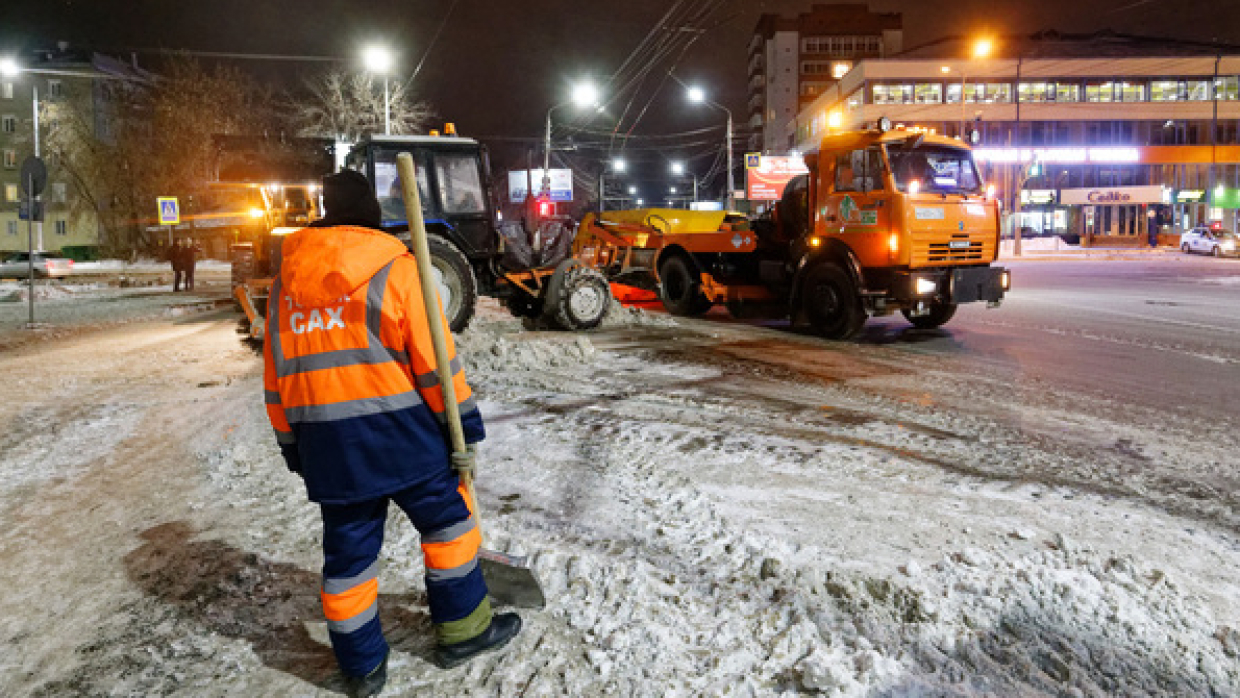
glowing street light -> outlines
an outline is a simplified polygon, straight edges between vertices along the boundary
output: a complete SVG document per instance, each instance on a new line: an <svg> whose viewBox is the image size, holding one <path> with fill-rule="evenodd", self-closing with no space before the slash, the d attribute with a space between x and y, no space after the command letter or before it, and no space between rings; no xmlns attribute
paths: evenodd
<svg viewBox="0 0 1240 698"><path fill-rule="evenodd" d="M679 161L673 161L670 165L670 169L673 174L678 175L683 175L685 170L684 162Z"/></svg>
<svg viewBox="0 0 1240 698"><path fill-rule="evenodd" d="M16 60L10 57L0 59L0 75L7 77L16 77L21 71L20 67Z"/></svg>
<svg viewBox="0 0 1240 698"><path fill-rule="evenodd" d="M983 59L989 57L994 48L993 41L988 38L980 38L974 41L972 48L972 57L975 59Z"/></svg>
<svg viewBox="0 0 1240 698"><path fill-rule="evenodd" d="M628 189L628 193L631 195L636 195L637 193L637 188L634 186L630 186Z"/></svg>
<svg viewBox="0 0 1240 698"><path fill-rule="evenodd" d="M622 158L615 158L612 163L613 170L617 172L625 172L627 165L626 161Z"/></svg>
<svg viewBox="0 0 1240 698"><path fill-rule="evenodd" d="M389 76L393 63L393 57L390 51L384 46L373 45L364 49L362 53L363 63L368 71L383 75L384 90L385 135L391 135L390 104Z"/></svg>

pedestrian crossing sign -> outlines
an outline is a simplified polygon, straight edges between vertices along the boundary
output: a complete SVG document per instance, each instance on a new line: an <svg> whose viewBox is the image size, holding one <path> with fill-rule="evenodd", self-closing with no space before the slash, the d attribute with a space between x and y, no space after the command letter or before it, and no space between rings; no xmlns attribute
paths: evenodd
<svg viewBox="0 0 1240 698"><path fill-rule="evenodd" d="M157 197L159 213L159 223L162 225L177 225L180 223L178 199L175 197Z"/></svg>

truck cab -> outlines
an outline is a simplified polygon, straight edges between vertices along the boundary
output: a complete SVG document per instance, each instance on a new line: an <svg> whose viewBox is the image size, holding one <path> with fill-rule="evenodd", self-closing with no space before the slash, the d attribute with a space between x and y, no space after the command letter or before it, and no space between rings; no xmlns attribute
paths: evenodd
<svg viewBox="0 0 1240 698"><path fill-rule="evenodd" d="M826 136L817 153L807 156L806 230L792 236L799 280L794 289L808 321L830 336L854 335L867 315L885 315L899 310L917 328L937 327L949 321L960 303L983 301L997 306L1011 281L1007 270L993 266L999 246L999 204L981 178L967 145L958 140L916 131L877 129Z"/></svg>

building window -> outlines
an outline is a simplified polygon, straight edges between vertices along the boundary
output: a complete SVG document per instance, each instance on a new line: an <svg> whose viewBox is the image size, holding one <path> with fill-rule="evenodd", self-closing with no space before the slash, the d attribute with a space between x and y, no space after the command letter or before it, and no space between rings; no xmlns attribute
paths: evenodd
<svg viewBox="0 0 1240 698"><path fill-rule="evenodd" d="M1157 102L1178 101L1182 99L1181 90L1181 83L1178 81L1155 80L1150 82L1150 97L1151 101Z"/></svg>
<svg viewBox="0 0 1240 698"><path fill-rule="evenodd" d="M1127 102L1140 102L1146 100L1146 87L1144 83L1132 82L1122 82L1117 84L1116 97L1116 101Z"/></svg>
<svg viewBox="0 0 1240 698"><path fill-rule="evenodd" d="M943 85L940 83L919 83L914 87L915 102L919 104L937 104L942 103L943 97Z"/></svg>
<svg viewBox="0 0 1240 698"><path fill-rule="evenodd" d="M845 76L852 68L852 62L840 61L832 63L831 74L834 79L838 80Z"/></svg>
<svg viewBox="0 0 1240 698"><path fill-rule="evenodd" d="M1233 101L1240 98L1240 87L1236 76L1229 76L1227 77L1221 77L1216 80L1216 99L1223 100Z"/></svg>
<svg viewBox="0 0 1240 698"><path fill-rule="evenodd" d="M1008 83L984 83L967 85L966 96L970 102L997 103L1006 103L1012 101L1012 85Z"/></svg>
<svg viewBox="0 0 1240 698"><path fill-rule="evenodd" d="M1210 94L1210 85L1209 80L1189 80L1184 82L1185 92L1185 98L1189 101L1208 101L1211 99Z"/></svg>
<svg viewBox="0 0 1240 698"><path fill-rule="evenodd" d="M1114 83L1109 81L1105 82L1094 82L1086 83L1085 92L1087 102L1110 102L1114 101Z"/></svg>
<svg viewBox="0 0 1240 698"><path fill-rule="evenodd" d="M896 85L885 85L879 84L873 86L873 104L898 104L911 103L913 100L913 86L908 84Z"/></svg>
<svg viewBox="0 0 1240 698"><path fill-rule="evenodd" d="M50 79L48 82L48 96L51 98L58 98L63 96L63 85L61 80L55 79Z"/></svg>
<svg viewBox="0 0 1240 698"><path fill-rule="evenodd" d="M3 165L5 169L15 169L17 165L17 156L15 150L7 149L3 153Z"/></svg>
<svg viewBox="0 0 1240 698"><path fill-rule="evenodd" d="M65 182L56 182L51 184L51 201L57 203L64 203L67 198Z"/></svg>
<svg viewBox="0 0 1240 698"><path fill-rule="evenodd" d="M5 184L5 198L7 202L16 202L19 200L18 185L14 184Z"/></svg>
<svg viewBox="0 0 1240 698"><path fill-rule="evenodd" d="M59 236L67 236L67 225L66 221L62 220L56 220L55 223L55 234Z"/></svg>
<svg viewBox="0 0 1240 698"><path fill-rule="evenodd" d="M14 84L11 82L0 83L0 98L7 99L14 99Z"/></svg>
<svg viewBox="0 0 1240 698"><path fill-rule="evenodd" d="M0 131L7 133L12 133L16 132L16 117L12 115L5 115L0 118Z"/></svg>
<svg viewBox="0 0 1240 698"><path fill-rule="evenodd" d="M827 62L818 62L806 61L801 64L801 75L827 75L831 74L831 64Z"/></svg>
<svg viewBox="0 0 1240 698"><path fill-rule="evenodd" d="M1018 87L1018 97L1021 102L1038 103L1042 103L1054 100L1055 94L1053 83L1037 82L1031 83L1020 83Z"/></svg>
<svg viewBox="0 0 1240 698"><path fill-rule="evenodd" d="M18 234L18 221L7 221L7 230L8 234L14 236Z"/></svg>
<svg viewBox="0 0 1240 698"><path fill-rule="evenodd" d="M864 90L856 90L846 98L847 108L851 111L861 108L864 103Z"/></svg>
<svg viewBox="0 0 1240 698"><path fill-rule="evenodd" d="M1072 83L1056 83L1055 88L1055 102L1079 102L1081 94L1080 85Z"/></svg>

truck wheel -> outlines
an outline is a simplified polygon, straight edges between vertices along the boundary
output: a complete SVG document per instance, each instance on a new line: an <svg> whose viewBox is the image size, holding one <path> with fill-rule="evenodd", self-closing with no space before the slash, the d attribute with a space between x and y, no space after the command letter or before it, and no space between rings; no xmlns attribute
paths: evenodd
<svg viewBox="0 0 1240 698"><path fill-rule="evenodd" d="M939 327L951 320L957 309L957 304L951 303L932 303L928 314L917 316L911 315L909 310L903 308L901 312L908 321L915 327L919 329L931 329Z"/></svg>
<svg viewBox="0 0 1240 698"><path fill-rule="evenodd" d="M699 316L709 310L712 304L702 292L700 279L691 268L688 260L679 255L674 255L662 263L659 271L661 280L660 289L660 300L671 314L681 316Z"/></svg>
<svg viewBox="0 0 1240 698"><path fill-rule="evenodd" d="M1212 256L1217 257L1221 257L1222 255L1221 250L1219 246L1215 245L1212 249Z"/></svg>
<svg viewBox="0 0 1240 698"><path fill-rule="evenodd" d="M562 263L557 272L558 279L553 278L543 302L544 315L560 327L567 330L585 330L597 327L605 316L612 299L610 286L604 276L597 270L577 263L573 264Z"/></svg>
<svg viewBox="0 0 1240 698"><path fill-rule="evenodd" d="M464 254L451 243L439 236L432 234L428 236L428 246L431 256L431 266L444 314L448 321L451 332L461 332L473 317L477 300L477 282L473 270Z"/></svg>
<svg viewBox="0 0 1240 698"><path fill-rule="evenodd" d="M839 340L850 339L860 331L867 317L861 303L859 295L850 275L838 266L830 263L821 263L808 272L802 288L802 307L809 322L816 333L828 339Z"/></svg>

